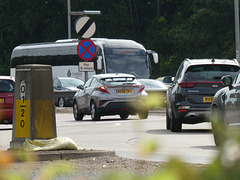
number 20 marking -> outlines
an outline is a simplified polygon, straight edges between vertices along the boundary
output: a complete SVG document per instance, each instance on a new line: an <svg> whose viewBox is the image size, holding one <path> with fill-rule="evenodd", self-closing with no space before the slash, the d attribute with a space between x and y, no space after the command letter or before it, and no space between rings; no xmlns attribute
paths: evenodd
<svg viewBox="0 0 240 180"><path fill-rule="evenodd" d="M23 128L25 125L25 121L23 120L20 121L20 126Z"/></svg>

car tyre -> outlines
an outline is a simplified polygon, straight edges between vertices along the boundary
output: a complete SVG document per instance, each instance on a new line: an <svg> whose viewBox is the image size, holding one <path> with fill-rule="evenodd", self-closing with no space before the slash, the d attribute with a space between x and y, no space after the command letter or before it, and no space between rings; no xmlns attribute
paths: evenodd
<svg viewBox="0 0 240 180"><path fill-rule="evenodd" d="M124 113L119 115L122 120L124 120L128 118L129 116L129 114Z"/></svg>
<svg viewBox="0 0 240 180"><path fill-rule="evenodd" d="M73 111L74 117L76 121L79 121L83 119L84 114L80 113L79 112L77 102L74 102L73 107Z"/></svg>
<svg viewBox="0 0 240 180"><path fill-rule="evenodd" d="M59 98L58 101L58 106L60 107L64 107L65 106L65 102L64 98Z"/></svg>
<svg viewBox="0 0 240 180"><path fill-rule="evenodd" d="M219 108L215 107L213 109L212 107L211 119L212 131L214 139L216 146L218 146L222 145L225 139L225 134L223 134L227 131L225 131L226 127L224 121L222 113Z"/></svg>
<svg viewBox="0 0 240 180"><path fill-rule="evenodd" d="M166 129L169 130L170 130L171 124L171 120L169 116L168 109L167 107L166 110Z"/></svg>
<svg viewBox="0 0 240 180"><path fill-rule="evenodd" d="M91 117L93 121L97 121L100 120L100 116L97 112L97 110L96 106L94 102L92 102L90 107Z"/></svg>
<svg viewBox="0 0 240 180"><path fill-rule="evenodd" d="M140 112L138 112L138 115L141 120L142 119L147 119L148 117L148 110L144 110Z"/></svg>
<svg viewBox="0 0 240 180"><path fill-rule="evenodd" d="M182 130L182 123L180 119L176 119L172 110L171 117L171 125L170 129L171 127L171 132L181 132Z"/></svg>

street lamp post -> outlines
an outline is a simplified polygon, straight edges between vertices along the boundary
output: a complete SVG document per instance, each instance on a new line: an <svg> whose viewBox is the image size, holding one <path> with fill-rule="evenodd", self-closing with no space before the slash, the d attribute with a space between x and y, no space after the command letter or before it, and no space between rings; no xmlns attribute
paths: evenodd
<svg viewBox="0 0 240 180"><path fill-rule="evenodd" d="M101 11L91 10L75 11L71 11L71 0L67 0L68 14L68 19L67 17L68 21L68 39L71 39L71 15L81 15L79 16L86 15L100 15L101 13Z"/></svg>
<svg viewBox="0 0 240 180"><path fill-rule="evenodd" d="M234 0L234 4L235 18L235 33L236 49L236 58L239 62L240 61L239 56L240 50L239 41L240 41L239 37L240 39L239 34L239 0Z"/></svg>

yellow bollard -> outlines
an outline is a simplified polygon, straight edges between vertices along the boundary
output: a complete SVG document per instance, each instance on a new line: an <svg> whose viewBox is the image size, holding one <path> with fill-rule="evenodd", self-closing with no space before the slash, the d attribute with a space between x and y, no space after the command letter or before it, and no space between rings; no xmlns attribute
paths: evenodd
<svg viewBox="0 0 240 180"><path fill-rule="evenodd" d="M10 149L22 148L23 143L26 138L33 140L34 139L46 139L53 138L57 136L56 129L56 124L54 102L54 98L52 78L52 67L49 65L31 64L26 65L20 65L16 67L15 87L14 96L14 107L12 139L10 143Z"/></svg>

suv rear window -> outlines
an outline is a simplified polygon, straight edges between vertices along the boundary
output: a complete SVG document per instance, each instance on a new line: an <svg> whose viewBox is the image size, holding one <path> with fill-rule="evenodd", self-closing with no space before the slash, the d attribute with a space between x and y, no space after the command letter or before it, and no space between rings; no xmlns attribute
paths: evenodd
<svg viewBox="0 0 240 180"><path fill-rule="evenodd" d="M223 65L211 64L209 65L202 65L190 66L187 70L184 76L184 80L189 81L193 81L202 80L211 81L220 80L222 76L229 75L234 79L236 75L236 72L240 71L238 66L227 65Z"/></svg>

